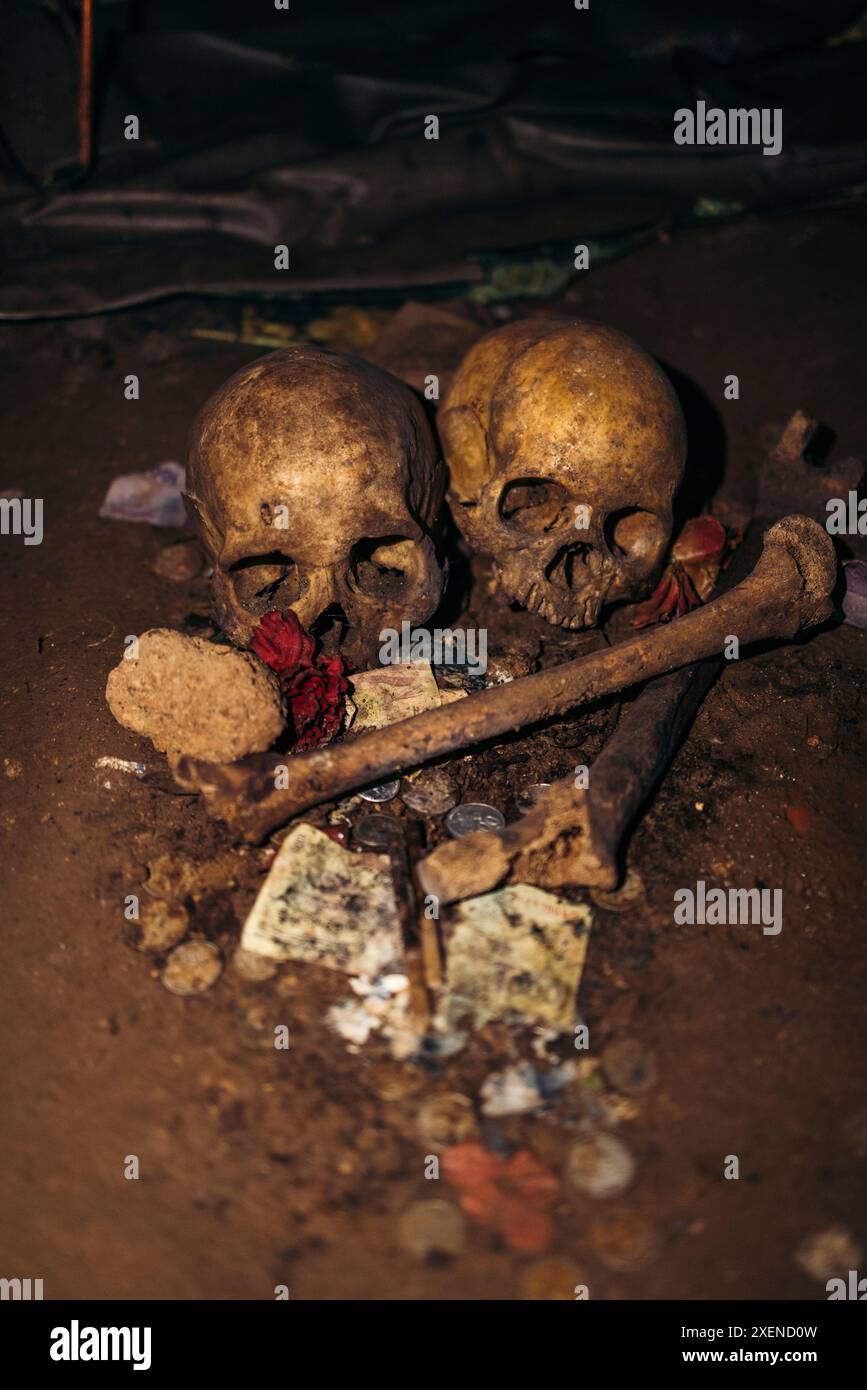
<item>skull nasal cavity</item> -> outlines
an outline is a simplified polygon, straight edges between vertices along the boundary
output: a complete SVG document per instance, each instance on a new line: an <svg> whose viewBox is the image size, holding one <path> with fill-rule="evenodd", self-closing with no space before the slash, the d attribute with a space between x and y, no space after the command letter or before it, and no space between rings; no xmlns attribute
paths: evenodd
<svg viewBox="0 0 867 1390"><path fill-rule="evenodd" d="M524 478L511 481L504 488L499 501L499 515L505 523L531 533L542 533L551 529L559 519L568 503L569 495L563 486L551 480Z"/></svg>
<svg viewBox="0 0 867 1390"><path fill-rule="evenodd" d="M545 577L551 582L565 587L570 590L574 587L581 587L582 582L586 580L588 560L594 548L586 543L578 542L560 548L545 569Z"/></svg>

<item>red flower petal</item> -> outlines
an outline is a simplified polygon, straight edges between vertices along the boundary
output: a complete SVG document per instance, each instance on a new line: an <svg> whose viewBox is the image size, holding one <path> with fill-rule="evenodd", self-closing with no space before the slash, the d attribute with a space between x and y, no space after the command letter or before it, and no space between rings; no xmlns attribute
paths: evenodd
<svg viewBox="0 0 867 1390"><path fill-rule="evenodd" d="M510 1248L523 1253L538 1253L546 1249L550 1243L553 1231L551 1220L547 1215L515 1197L503 1197L498 1214L497 1225Z"/></svg>

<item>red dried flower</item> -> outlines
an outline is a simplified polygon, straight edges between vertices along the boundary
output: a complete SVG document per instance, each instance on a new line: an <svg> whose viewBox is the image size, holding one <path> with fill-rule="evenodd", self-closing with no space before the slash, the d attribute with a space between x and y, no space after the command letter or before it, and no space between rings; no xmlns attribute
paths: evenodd
<svg viewBox="0 0 867 1390"><path fill-rule="evenodd" d="M551 1222L545 1211L557 1198L558 1180L529 1150L522 1150L508 1160L501 1159L477 1143L466 1143L447 1149L443 1156L444 1175L460 1190L460 1206L476 1221L499 1231L512 1249L527 1253L538 1253L549 1246L552 1234Z"/></svg>
<svg viewBox="0 0 867 1390"><path fill-rule="evenodd" d="M348 688L345 663L338 654L315 656L315 640L303 627L292 609L282 612L272 611L263 616L253 633L250 647L277 675L287 703L295 734L295 748L303 750L331 741L339 730L343 714L344 696Z"/></svg>

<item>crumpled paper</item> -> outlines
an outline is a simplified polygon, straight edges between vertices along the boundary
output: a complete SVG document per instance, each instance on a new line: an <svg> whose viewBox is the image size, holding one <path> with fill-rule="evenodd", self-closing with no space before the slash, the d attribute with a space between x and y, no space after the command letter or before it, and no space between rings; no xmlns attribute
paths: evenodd
<svg viewBox="0 0 867 1390"><path fill-rule="evenodd" d="M532 886L520 884L464 901L455 910L453 928L448 940L446 989L441 1011L446 1025L450 1027L469 1018L477 1029L494 1020L543 1023L562 1033L571 1031L576 1015L576 997L587 949L592 910L584 904L574 904Z"/></svg>
<svg viewBox="0 0 867 1390"><path fill-rule="evenodd" d="M244 926L241 939L242 949L283 961L309 962L373 979L387 972L402 972L402 946L399 922L387 856L355 853L342 849L326 833L303 823L292 830L283 843Z"/></svg>
<svg viewBox="0 0 867 1390"><path fill-rule="evenodd" d="M157 526L183 527L189 524L183 500L185 485L185 468L176 462L166 461L147 471L117 476L111 483L99 511L99 517L135 522L143 522Z"/></svg>

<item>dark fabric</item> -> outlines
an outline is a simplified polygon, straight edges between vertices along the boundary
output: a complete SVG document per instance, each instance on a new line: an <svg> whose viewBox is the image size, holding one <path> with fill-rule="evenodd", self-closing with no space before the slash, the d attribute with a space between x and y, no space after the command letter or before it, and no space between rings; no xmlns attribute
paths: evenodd
<svg viewBox="0 0 867 1390"><path fill-rule="evenodd" d="M61 32L56 16L22 0L8 0L0 31L12 82L0 99L0 251L6 264L0 309L5 316L82 311L180 291L284 294L405 284L416 289L473 278L473 252L509 248L531 236L563 244L596 231L686 217L700 198L760 209L829 196L863 182L867 171L867 43L824 41L858 16L858 4L767 3L655 4L629 2L577 11L562 0L510 10L489 0L470 3L292 6L285 14L266 4L154 3L137 6L138 30L125 29L126 6L98 6L97 158L86 177L76 177L74 158L76 55L74 29ZM759 149L683 148L673 144L673 111L702 98L714 105L783 108L783 153L769 158ZM123 139L123 118L133 112L142 122L139 142ZM290 273L274 271L273 247L290 247ZM45 107L55 114L36 134L27 112ZM427 114L440 118L440 139L423 139Z"/></svg>

